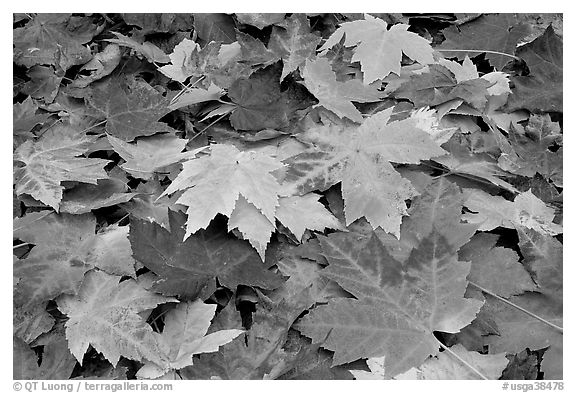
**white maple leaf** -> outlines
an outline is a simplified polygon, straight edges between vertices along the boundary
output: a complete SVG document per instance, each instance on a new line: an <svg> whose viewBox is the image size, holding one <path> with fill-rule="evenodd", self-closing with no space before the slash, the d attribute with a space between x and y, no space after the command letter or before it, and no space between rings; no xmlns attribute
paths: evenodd
<svg viewBox="0 0 576 393"><path fill-rule="evenodd" d="M421 64L429 64L434 62L433 51L430 42L416 34L408 31L409 25L403 24L392 25L388 30L388 24L381 19L365 14L366 19L343 23L329 38L319 50L325 52L338 43L345 36L344 45L348 47L357 45L351 61L359 61L364 75L364 84L368 84L378 79L382 79L392 72L399 75L402 53Z"/></svg>
<svg viewBox="0 0 576 393"><path fill-rule="evenodd" d="M159 362L148 362L138 371L137 376L141 378L154 379L162 376L171 370L178 370L193 364L193 355L218 351L219 347L231 341L245 331L237 329L221 330L206 335L216 311L216 304L206 304L199 300L192 302L180 303L172 310L167 313L164 321L165 325L162 333L154 333L161 354Z"/></svg>

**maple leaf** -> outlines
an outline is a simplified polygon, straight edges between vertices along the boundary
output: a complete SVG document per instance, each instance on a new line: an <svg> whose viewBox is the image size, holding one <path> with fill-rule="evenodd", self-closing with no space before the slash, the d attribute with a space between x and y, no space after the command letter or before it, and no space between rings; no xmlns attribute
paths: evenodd
<svg viewBox="0 0 576 393"><path fill-rule="evenodd" d="M460 99L471 104L477 108L484 108L487 101L488 89L492 84L490 81L480 78L458 82L454 74L445 65L433 64L428 67L428 72L421 73L410 76L408 80L400 85L393 93L396 97L410 99L417 107L428 106L436 106L455 99Z"/></svg>
<svg viewBox="0 0 576 393"><path fill-rule="evenodd" d="M14 265L13 275L20 278L15 291L18 295L19 305L25 307L54 298L62 293L76 294L85 273L94 266L128 275L135 275L127 234L127 228L112 227L96 236L95 231L96 222L91 214L82 215L54 214L45 215L29 214L24 222L17 221L14 236L23 241L37 245L30 252L26 259L18 260ZM52 237L54 233L60 234L57 238ZM109 247L114 247L112 252Z"/></svg>
<svg viewBox="0 0 576 393"><path fill-rule="evenodd" d="M64 192L59 211L62 213L81 214L105 207L127 202L139 194L132 192L127 192L127 187L125 183L118 179L110 178L108 179L99 179L96 185L82 183Z"/></svg>
<svg viewBox="0 0 576 393"><path fill-rule="evenodd" d="M174 132L174 130L166 124L157 121L172 110L168 107L170 99L165 97L146 82L133 79L119 80L111 80L105 85L97 89L93 89L87 101L99 118L106 119L106 131L110 134L125 141L131 141L140 136L147 136L164 132Z"/></svg>
<svg viewBox="0 0 576 393"><path fill-rule="evenodd" d="M255 251L246 242L234 238L212 226L188 237L182 242L184 233L182 216L169 211L171 233L155 223L138 220L133 220L130 225L130 233L129 237L134 257L159 276L153 288L167 295L177 295L189 299L200 297L206 300L216 289L216 277L220 284L234 290L239 284L269 288L273 288L281 284L282 280L278 275L267 270L267 266L263 265Z"/></svg>
<svg viewBox="0 0 576 393"><path fill-rule="evenodd" d="M179 109L186 106L208 101L214 100L218 100L224 93L219 87L212 83L207 89L199 88L191 88L187 89L180 95L172 100L169 106L170 109L173 110Z"/></svg>
<svg viewBox="0 0 576 393"><path fill-rule="evenodd" d="M122 54L119 46L115 44L110 44L105 47L103 51L98 53L87 63L79 70L79 73L83 71L91 71L90 75L85 75L79 74L80 76L72 82L71 86L81 88L88 86L91 83L111 74L119 64L122 57Z"/></svg>
<svg viewBox="0 0 576 393"><path fill-rule="evenodd" d="M502 179L502 177L510 176L498 166L496 161L489 153L476 153L471 150L465 136L460 134L456 134L442 147L450 153L439 157L434 158L434 160L449 169L450 173L473 180L477 179L482 180L486 180L490 183L514 193L519 192L513 185Z"/></svg>
<svg viewBox="0 0 576 393"><path fill-rule="evenodd" d="M388 123L393 109L389 108L372 116L359 127L346 127L322 126L311 129L302 135L301 140L317 145L304 152L286 160L288 167L283 186L286 191L301 195L317 189L323 191L341 180L345 207L346 225L351 224L355 220L364 216L374 228L381 226L385 231L398 235L402 215L406 214L405 200L417 195L416 190L394 168L391 163L418 163L422 160L444 154L445 151L435 144L427 133L416 126L416 120L410 118Z"/></svg>
<svg viewBox="0 0 576 393"><path fill-rule="evenodd" d="M192 356L197 354L214 352L218 351L219 347L231 341L236 337L244 332L244 330L236 329L221 330L205 335L216 312L216 304L206 304L199 300L192 302L180 303L165 315L164 328L161 334L155 333L163 362L157 363L147 363L138 371L137 376L141 378L154 379L161 376L170 370L178 370L193 364Z"/></svg>
<svg viewBox="0 0 576 393"><path fill-rule="evenodd" d="M518 353L527 348L536 349L548 348L544 354L541 365L545 379L555 379L563 377L562 357L563 347L562 334L555 329L519 310L495 299L488 298L485 307L497 323L499 334L487 337L490 353L506 352L511 353ZM510 299L512 303L541 317L557 326L562 326L562 299L552 298L545 295L533 292L528 292L519 296L515 296Z"/></svg>
<svg viewBox="0 0 576 393"><path fill-rule="evenodd" d="M160 352L151 327L137 313L156 307L160 303L173 302L177 300L148 292L131 279L120 282L120 277L110 275L104 272L94 270L86 274L79 292L77 296L64 295L57 299L58 308L69 318L66 324L66 335L72 355L82 364L84 355L90 344L107 359L114 367L118 362L120 356L139 361L144 359L160 362Z"/></svg>
<svg viewBox="0 0 576 393"><path fill-rule="evenodd" d="M169 56L171 64L160 67L159 70L164 74L172 79L183 83L189 76L194 75L197 66L192 62L190 62L190 57L195 52L200 52L200 46L192 40L185 38L175 46L173 51Z"/></svg>
<svg viewBox="0 0 576 393"><path fill-rule="evenodd" d="M229 217L228 224L228 230L231 231L237 228L241 233L243 238L249 241L250 243L258 253L263 262L265 259L265 252L271 236L275 229L274 220L270 220L257 208L252 203L248 202L244 196L239 195L238 199L232 212Z"/></svg>
<svg viewBox="0 0 576 393"><path fill-rule="evenodd" d="M376 86L365 86L357 80L350 80L344 83L338 82L328 60L324 58L319 58L313 61L307 60L303 73L304 83L308 90L319 100L319 104L332 111L340 117L346 117L360 124L363 119L362 115L351 102L371 102L381 100L381 95Z"/></svg>
<svg viewBox="0 0 576 393"><path fill-rule="evenodd" d="M24 308L18 306L19 301L15 299L13 303L13 334L27 343L31 343L32 342L41 335L51 330L55 322L54 318L46 311L47 302L38 303L37 305Z"/></svg>
<svg viewBox="0 0 576 393"><path fill-rule="evenodd" d="M175 33L179 31L188 30L193 22L193 18L192 14L182 13L125 13L121 16L128 25L134 25L140 27L144 36L153 33Z"/></svg>
<svg viewBox="0 0 576 393"><path fill-rule="evenodd" d="M14 336L13 343L13 378L20 380L64 380L70 377L76 364L76 360L70 353L65 338L62 336L51 340L43 345L43 350L40 363L35 351L29 347L26 343Z"/></svg>
<svg viewBox="0 0 576 393"><path fill-rule="evenodd" d="M385 372L387 377L392 377L413 367L421 365L428 356L437 354L439 345L433 335L433 331L456 332L473 321L483 302L463 297L467 284L466 277L470 269L470 263L458 261L455 247L451 246L441 234L434 232L421 241L404 264L394 259L374 234L367 240L359 241L358 235L338 233L320 238L322 250L329 263L321 274L335 281L357 299L332 299L327 305L316 307L296 325L299 330L313 339L313 343L323 339L330 333L322 346L335 352L333 366L353 361L359 358L385 356Z"/></svg>
<svg viewBox="0 0 576 393"><path fill-rule="evenodd" d="M529 76L518 76L513 78L514 86L513 93L509 98L508 109L512 110L525 108L533 112L563 112L563 57L562 52L563 42L555 33L551 25L543 34L533 41L517 49L517 55L526 61L530 71Z"/></svg>
<svg viewBox="0 0 576 393"><path fill-rule="evenodd" d="M164 190L157 179L153 179L138 185L136 192L139 194L127 203L121 205L121 207L131 214L132 217L153 222L156 222L166 229L170 230L168 212L170 208L174 211L179 211L178 206L174 204L174 198L170 199L163 198L159 201L158 199Z"/></svg>
<svg viewBox="0 0 576 393"><path fill-rule="evenodd" d="M555 235L562 232L562 226L554 223L554 209L547 206L543 201L539 199L529 190L520 194L511 202L499 196L493 196L480 190L474 189L466 190L467 198L465 205L469 210L477 213L465 213L462 218L468 222L478 224L480 230L488 231L500 226L507 228L513 228L517 225L532 229L544 234L550 234Z"/></svg>
<svg viewBox="0 0 576 393"><path fill-rule="evenodd" d="M270 222L274 222L274 214L277 206L280 187L276 179L272 176L271 172L284 167L281 163L269 156L254 152L242 152L230 145L213 145L209 156L188 160L183 163L183 170L162 195L166 195L179 191L184 191L177 202L188 207L187 213L188 217L186 233L186 237L200 229L205 228L216 214L220 213L230 217L239 195L244 196L248 202L252 203Z"/></svg>
<svg viewBox="0 0 576 393"><path fill-rule="evenodd" d="M550 148L556 145L562 145L562 134L559 125L551 120L549 116L531 115L528 123L524 129L516 126L511 127L509 134L510 144L505 147L498 161L498 165L503 169L515 174L528 177L532 177L538 173L551 180L558 186L562 186L563 169L562 161L563 149L561 148L553 152Z"/></svg>
<svg viewBox="0 0 576 393"><path fill-rule="evenodd" d="M301 240L306 229L317 230L321 231L326 228L339 229L344 229L338 220L326 210L322 204L318 201L320 195L311 193L301 196L284 197L279 199L279 206L276 212L276 216L280 222L288 228L295 235L298 240Z"/></svg>
<svg viewBox="0 0 576 393"><path fill-rule="evenodd" d="M170 134L162 134L149 137L139 138L135 144L128 143L121 140L110 135L107 136L108 140L114 149L126 162L119 166L134 177L147 180L151 178L155 172L165 167L194 157L205 148L200 148L195 150L182 153L188 141L187 139L182 139Z"/></svg>
<svg viewBox="0 0 576 393"><path fill-rule="evenodd" d="M561 243L553 237L549 235L543 234L535 230L521 227L516 227L518 233L520 250L524 258L523 263L535 274L535 280L538 285L538 291L557 299L563 299L563 247Z"/></svg>
<svg viewBox="0 0 576 393"><path fill-rule="evenodd" d="M511 249L502 247L495 247L498 237L492 234L480 233L472 238L469 243L461 248L459 254L460 259L472 262L471 272L468 276L468 280L473 282L490 291L500 296L507 298L513 295L521 294L526 291L530 291L537 290L529 274L519 261L519 257L517 253Z"/></svg>
<svg viewBox="0 0 576 393"><path fill-rule="evenodd" d="M296 13L286 19L283 27L274 26L269 41L268 46L271 51L283 59L283 68L281 78L281 82L289 74L294 71L308 60L311 60L315 54L316 48L321 38L310 32L309 22L307 18L304 14Z"/></svg>
<svg viewBox="0 0 576 393"><path fill-rule="evenodd" d="M38 107L31 97L27 97L22 103L15 103L13 106L13 134L16 136L21 136L27 138L32 138L34 135L30 132L36 125L44 123L51 114L41 113L36 114Z"/></svg>
<svg viewBox="0 0 576 393"><path fill-rule="evenodd" d="M228 88L239 78L244 77L248 77L252 72L249 66L239 61L241 56L241 45L236 42L229 44L223 44L220 42L211 42L203 48L193 41L185 38L175 47L173 53L170 54L171 64L160 68L160 71L170 78L183 82L186 79L191 76L202 78L201 85L207 88L214 84L221 88Z"/></svg>
<svg viewBox="0 0 576 393"><path fill-rule="evenodd" d="M311 102L303 88L292 87L285 91L280 90L280 65L279 63L253 73L248 79L242 78L237 79L229 88L228 97L236 106L230 117L230 121L233 127L238 130L260 130L268 128L277 129L287 127L298 109L303 109L309 106Z"/></svg>
<svg viewBox="0 0 576 393"><path fill-rule="evenodd" d="M508 360L504 353L494 354L481 354L477 352L467 350L462 344L458 344L449 348L451 353L445 351L440 353L435 357L429 359L420 366L412 369L403 374L399 375L395 379L437 380L474 380L481 379L480 376L462 363L461 359L478 371L485 377L492 380L499 379L502 373L508 364ZM459 356L458 360L455 356Z"/></svg>
<svg viewBox="0 0 576 393"><path fill-rule="evenodd" d="M57 95L63 76L61 73L56 74L53 68L48 66L42 66L38 65L28 69L28 77L31 79L22 87L22 92L35 98L44 100L45 103L52 103Z"/></svg>
<svg viewBox="0 0 576 393"><path fill-rule="evenodd" d="M513 55L515 51L517 43L523 38L530 34L531 30L530 26L519 21L517 17L513 14L499 14L497 15L483 15L469 22L456 26L450 26L442 31L446 39L438 48L441 52L445 51L451 56L455 56L462 60L467 56L475 56L480 52L486 51L486 58L499 70L503 68L513 57L495 53L498 52ZM453 53L450 49L457 49Z"/></svg>
<svg viewBox="0 0 576 393"><path fill-rule="evenodd" d="M229 15L222 13L194 13L194 28L198 35L198 37L206 43L213 41L225 43L231 43L235 41L235 24L233 18Z"/></svg>
<svg viewBox="0 0 576 393"><path fill-rule="evenodd" d="M240 23L246 24L257 27L258 29L262 29L268 26L282 22L284 19L285 13L236 13L235 15Z"/></svg>
<svg viewBox="0 0 576 393"><path fill-rule="evenodd" d="M96 32L96 26L92 24L88 18L74 17L68 14L39 13L30 22L23 27L14 29L14 42L18 56L14 57L17 63L29 67L39 64L46 64L57 65L65 71L72 66L86 63L91 57L90 50L83 45L91 40ZM83 26L77 22L81 21L86 22Z"/></svg>
<svg viewBox="0 0 576 393"><path fill-rule="evenodd" d="M388 24L381 19L365 14L366 19L343 23L329 38L319 50L325 51L337 44L344 37L344 46L357 46L351 61L359 61L364 75L364 84L369 84L378 79L382 79L392 72L399 74L402 53L421 64L433 63L433 50L427 40L414 33L407 31L410 25L402 24L396 24L388 29Z"/></svg>
<svg viewBox="0 0 576 393"><path fill-rule="evenodd" d="M407 216L402 220L400 240L402 247L409 251L418 246L423 239L434 232L441 233L450 244L457 248L465 244L477 229L477 225L461 224L462 209L465 200L465 196L457 185L442 177L431 182L421 193L413 199ZM408 253L404 250L403 254L408 258ZM399 254L395 253L394 257L399 258Z"/></svg>
<svg viewBox="0 0 576 393"><path fill-rule="evenodd" d="M16 191L18 195L26 193L58 211L59 205L64 187L60 185L62 181L75 181L96 184L97 180L107 178L107 175L103 168L109 161L101 159L87 158L75 158L87 151L89 147L98 137L94 136L89 136L70 127L62 125L57 125L47 131L35 142L27 141L20 145L14 154L14 160L21 162L25 165L15 170L16 184Z"/></svg>
<svg viewBox="0 0 576 393"><path fill-rule="evenodd" d="M342 295L342 290L334 284L330 285L328 280L319 276L319 266L306 260L281 257L280 265L283 273L291 275L285 284L271 293L269 297L258 293L258 306L254 315L252 325L245 335L222 347L218 353L201 355L194 361L194 365L180 371L184 379L204 379L208 377L216 377L220 379L272 379L276 378L299 364L299 359L284 349L289 329L301 313L313 305L315 301L324 301L330 297ZM229 304L216 317L209 331L238 328L242 326L240 316L233 304Z"/></svg>
<svg viewBox="0 0 576 393"><path fill-rule="evenodd" d="M128 47L132 49L136 52L141 54L149 61L153 63L167 63L170 61L168 56L159 48L155 45L149 42L140 43L129 37L117 32L110 32L118 38L112 39L106 39L106 41L122 46Z"/></svg>

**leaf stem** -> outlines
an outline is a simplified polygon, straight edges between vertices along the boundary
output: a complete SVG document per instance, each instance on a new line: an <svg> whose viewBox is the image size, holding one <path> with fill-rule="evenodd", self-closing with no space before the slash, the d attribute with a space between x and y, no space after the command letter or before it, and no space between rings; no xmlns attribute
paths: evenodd
<svg viewBox="0 0 576 393"><path fill-rule="evenodd" d="M498 295L493 293L490 291L471 281L469 281L469 284L487 294L497 299L518 310L523 312L532 317L559 331L563 335L563 328L556 325L521 307Z"/></svg>
<svg viewBox="0 0 576 393"><path fill-rule="evenodd" d="M482 379L485 380L489 380L489 378L488 378L473 366L470 364L465 360L458 355L448 347L441 342L439 340L438 342L442 348L453 356L457 359L464 365L467 367L476 374Z"/></svg>
<svg viewBox="0 0 576 393"><path fill-rule="evenodd" d="M208 125L203 129L200 131L189 140L190 141L194 140L194 139L203 133L210 127L219 121L229 113L224 113L215 120Z"/></svg>
<svg viewBox="0 0 576 393"><path fill-rule="evenodd" d="M31 245L31 243L25 243L27 242L16 245L13 246L13 250L14 250L21 247L29 245Z"/></svg>
<svg viewBox="0 0 576 393"><path fill-rule="evenodd" d="M506 53L496 51L486 50L466 49L437 49L438 51L443 52L482 52L494 54L511 57L512 58L517 60L521 60L519 57Z"/></svg>
<svg viewBox="0 0 576 393"><path fill-rule="evenodd" d="M107 120L102 120L104 121L101 121L89 127L84 129L85 130L80 131L80 133L82 133L86 132L91 129L101 125L107 122Z"/></svg>

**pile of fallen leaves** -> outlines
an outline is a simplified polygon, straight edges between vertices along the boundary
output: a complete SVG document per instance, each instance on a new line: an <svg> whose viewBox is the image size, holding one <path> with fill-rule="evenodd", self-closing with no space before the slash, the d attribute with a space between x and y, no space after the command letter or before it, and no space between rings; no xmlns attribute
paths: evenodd
<svg viewBox="0 0 576 393"><path fill-rule="evenodd" d="M562 379L562 153L562 39L552 28L532 30L534 15L396 14L14 14L13 201L14 379L366 379Z"/></svg>

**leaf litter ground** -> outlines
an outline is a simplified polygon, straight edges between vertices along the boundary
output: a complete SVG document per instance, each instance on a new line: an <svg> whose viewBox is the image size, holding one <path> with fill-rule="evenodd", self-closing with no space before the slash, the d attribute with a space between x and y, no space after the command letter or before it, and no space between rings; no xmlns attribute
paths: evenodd
<svg viewBox="0 0 576 393"><path fill-rule="evenodd" d="M13 362L15 379L510 379L562 379L563 213L562 15L549 14L236 14L14 14L13 158L14 162L13 204Z"/></svg>

